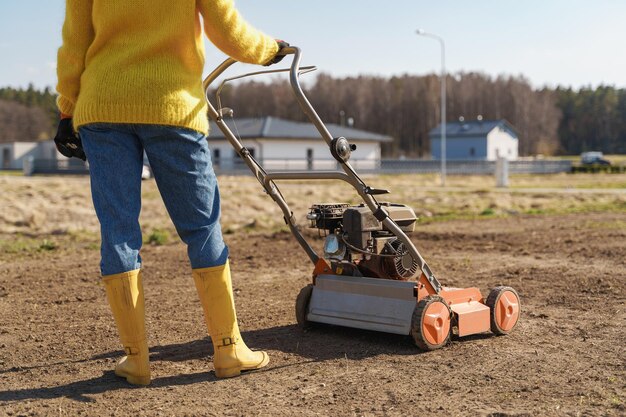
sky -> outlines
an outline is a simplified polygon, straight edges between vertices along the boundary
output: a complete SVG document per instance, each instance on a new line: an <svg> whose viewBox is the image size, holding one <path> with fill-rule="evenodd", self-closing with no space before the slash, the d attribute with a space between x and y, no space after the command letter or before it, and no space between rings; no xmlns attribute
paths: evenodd
<svg viewBox="0 0 626 417"><path fill-rule="evenodd" d="M523 75L537 88L563 86L577 88L603 84L626 88L626 26L623 22L626 11L626 0L439 0L320 0L310 1L286 0L236 0L237 7L246 20L273 37L283 39L303 49L303 65L316 65L320 71L336 76L422 74L441 71L441 48L435 40L416 35L417 28L442 36L445 42L447 72L477 71L492 75ZM56 86L56 53L60 44L65 5L63 0L0 0L0 86L24 87L32 82L36 87ZM206 73L224 59L224 55L207 42Z"/></svg>

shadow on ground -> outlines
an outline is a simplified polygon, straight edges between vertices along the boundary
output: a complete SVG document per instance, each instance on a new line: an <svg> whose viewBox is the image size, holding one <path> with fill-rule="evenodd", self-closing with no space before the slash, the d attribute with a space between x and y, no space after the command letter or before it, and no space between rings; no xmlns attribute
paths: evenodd
<svg viewBox="0 0 626 417"><path fill-rule="evenodd" d="M316 324L304 330L296 325L286 325L242 333L247 344L254 349L279 351L297 355L315 362L347 358L351 360L359 360L381 355L414 355L422 353L414 344L411 337L363 330ZM29 399L50 399L63 397L82 402L91 402L95 401L90 395L122 389L134 389L134 387L114 375L113 371L108 371L99 377L52 387L0 391L0 402L19 401ZM184 343L154 346L150 347L150 360L177 362L207 359L214 353L209 337L203 339L190 341ZM196 373L158 378L152 381L150 388L169 386L189 385L197 383L218 381L213 372ZM86 359L37 365L29 367L15 367L4 370L0 370L0 374L48 367L58 365L121 357L123 350L105 352ZM493 336L487 334L473 336L472 339L488 338ZM286 366L270 367L261 372L268 372Z"/></svg>

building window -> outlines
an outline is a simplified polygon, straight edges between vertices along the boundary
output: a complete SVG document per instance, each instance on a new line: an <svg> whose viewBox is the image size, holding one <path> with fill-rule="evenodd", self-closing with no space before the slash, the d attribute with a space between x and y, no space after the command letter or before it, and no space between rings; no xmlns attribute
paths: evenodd
<svg viewBox="0 0 626 417"><path fill-rule="evenodd" d="M471 147L469 151L469 155L473 157L475 156L475 148L473 147Z"/></svg>
<svg viewBox="0 0 626 417"><path fill-rule="evenodd" d="M220 165L220 149L214 149L213 152L213 156L212 161L214 166L219 167Z"/></svg>
<svg viewBox="0 0 626 417"><path fill-rule="evenodd" d="M5 169L9 169L11 164L11 153L10 149L6 148L4 148L2 154L2 168Z"/></svg>
<svg viewBox="0 0 626 417"><path fill-rule="evenodd" d="M308 170L312 170L313 168L313 150L312 148L308 148L306 151L306 155L307 167Z"/></svg>

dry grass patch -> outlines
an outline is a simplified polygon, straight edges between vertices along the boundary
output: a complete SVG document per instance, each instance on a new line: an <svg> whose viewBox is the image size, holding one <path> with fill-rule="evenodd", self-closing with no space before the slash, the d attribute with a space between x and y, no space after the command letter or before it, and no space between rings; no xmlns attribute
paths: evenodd
<svg viewBox="0 0 626 417"><path fill-rule="evenodd" d="M379 201L391 201L412 206L422 222L462 218L478 218L506 216L522 214L552 214L597 211L626 212L626 193L619 189L626 183L626 175L597 174L524 176L512 176L510 189L495 189L493 178L488 176L449 176L446 189L439 186L439 176L434 175L385 175L364 177L372 187L389 189L391 194L379 197ZM0 234L27 234L37 236L68 234L79 240L92 242L98 238L99 226L92 205L88 177L34 177L0 176ZM249 232L268 232L286 230L281 210L264 192L256 180L250 176L219 176L222 201L222 223L226 233ZM360 199L351 187L342 182L326 181L309 182L299 181L284 181L278 184L301 225L306 225L307 210L313 203L335 202L360 203ZM177 236L163 204L154 180L143 182L143 201L140 219L147 241L162 242L161 235ZM159 236L151 238L155 230L159 230Z"/></svg>

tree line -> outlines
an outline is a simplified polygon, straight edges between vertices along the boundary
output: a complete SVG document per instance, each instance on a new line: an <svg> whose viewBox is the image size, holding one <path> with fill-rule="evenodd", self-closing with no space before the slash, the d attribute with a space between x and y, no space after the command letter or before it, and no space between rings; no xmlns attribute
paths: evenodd
<svg viewBox="0 0 626 417"><path fill-rule="evenodd" d="M48 139L52 137L58 121L58 113L56 107L56 94L48 87L40 91L31 84L26 89L0 88L0 142L24 141Z"/></svg>
<svg viewBox="0 0 626 417"><path fill-rule="evenodd" d="M562 148L572 154L590 150L601 150L606 153L621 154L626 154L626 89L618 89L608 86L601 86L595 89L589 88L583 88L578 90L558 88L555 93L557 98L557 105L561 112L561 118L558 131L558 135Z"/></svg>
<svg viewBox="0 0 626 417"><path fill-rule="evenodd" d="M506 119L518 130L521 155L535 155L576 154L588 150L600 150L606 153L626 153L626 90L610 86L588 87L576 90L569 88L533 88L528 80L520 76L504 76L492 77L483 73L469 72L447 75L447 121L455 121L462 117L468 121L482 116L483 120ZM353 122L353 127L391 136L394 140L382 150L386 156L422 157L431 154L428 132L440 122L440 78L435 75L416 76L406 75L389 77L359 76L338 78L322 73L305 88L308 97L324 122L339 124ZM39 91L31 85L26 89L0 88L0 141L52 136L58 116L55 104L55 94L48 88ZM289 85L283 78L265 82L253 80L226 85L222 93L222 104L235 110L235 117L259 117L269 115L292 120L307 121L295 101Z"/></svg>

